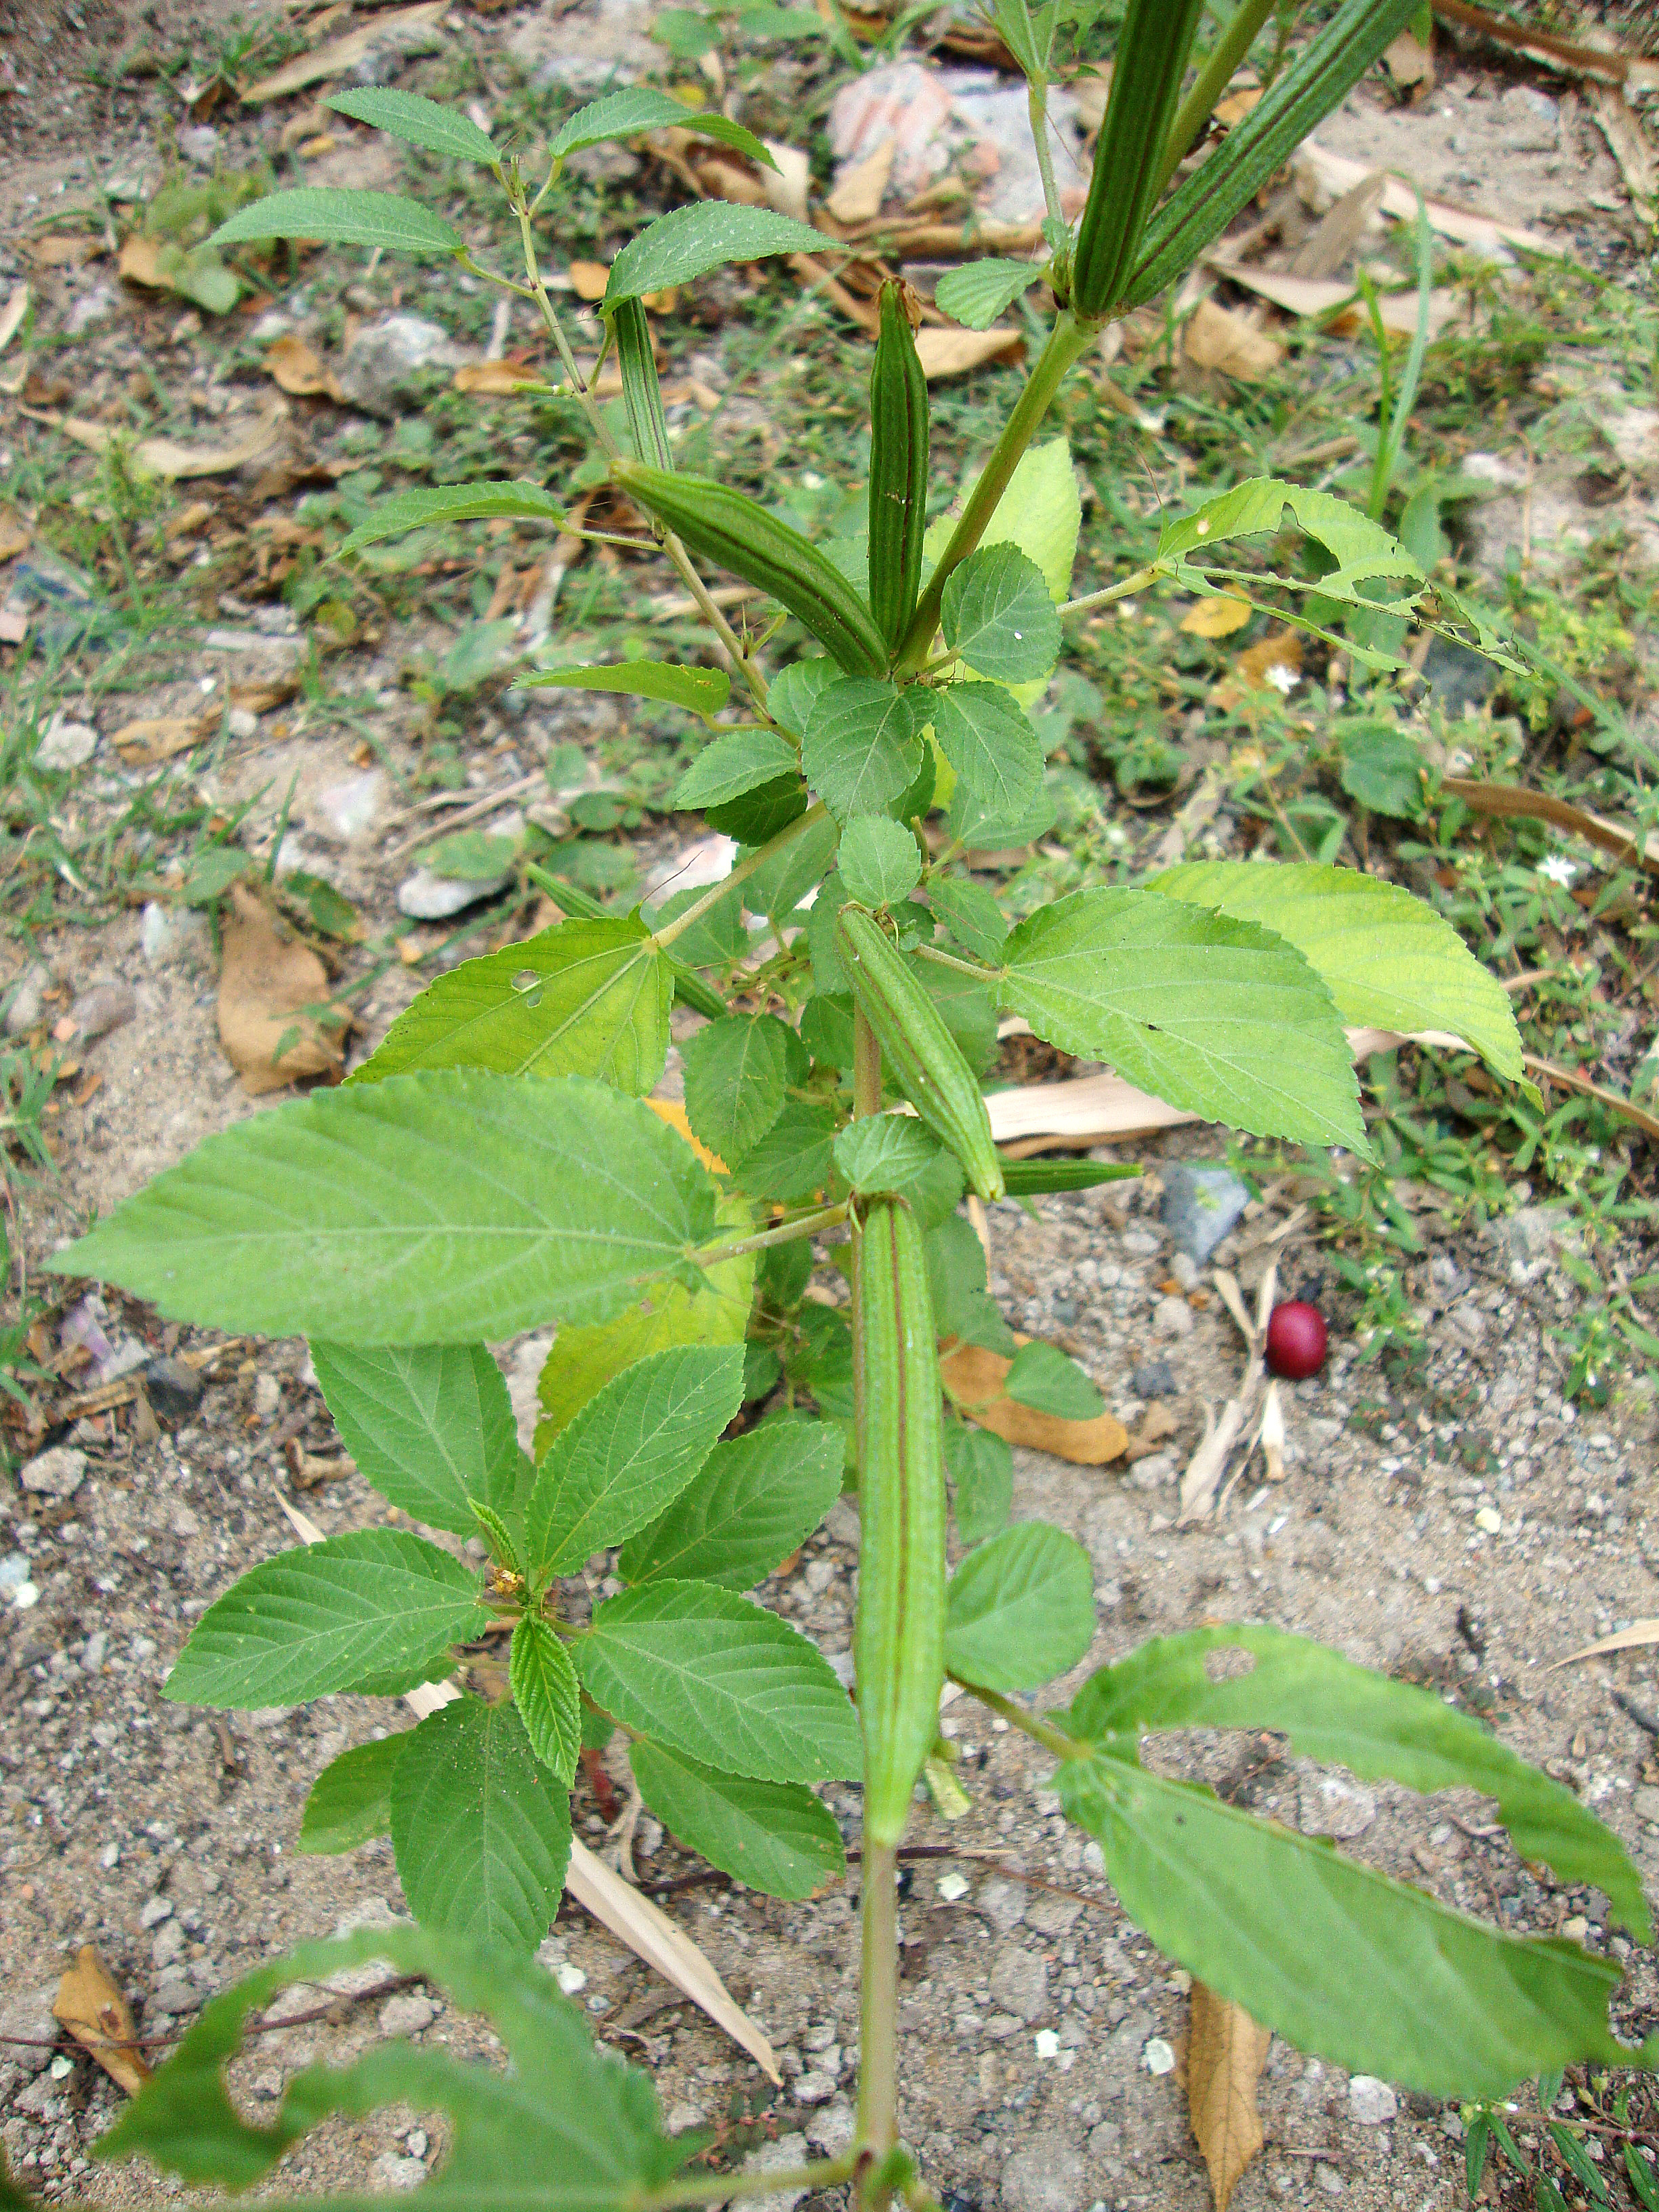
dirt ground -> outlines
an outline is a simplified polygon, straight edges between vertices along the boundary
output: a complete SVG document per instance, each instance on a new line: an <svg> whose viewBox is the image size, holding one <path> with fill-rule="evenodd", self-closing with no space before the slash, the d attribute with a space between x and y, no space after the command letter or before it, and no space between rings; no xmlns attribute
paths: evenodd
<svg viewBox="0 0 1659 2212"><path fill-rule="evenodd" d="M1327 1372L1288 1391L1285 1480L1248 1471L1213 1524L1176 1526L1177 1474L1240 1372L1238 1335L1203 1275L1174 1296L1159 1168L1224 1150L1218 1133L1185 1132L1123 1148L1147 1170L1140 1184L992 1210L992 1285L1011 1324L1073 1350L1132 1431L1158 1402L1176 1425L1157 1453L1097 1470L1019 1454L1014 1510L1073 1529L1095 1561L1099 1635L1064 1692L1145 1637L1222 1618L1267 1619L1442 1691L1582 1795L1659 1878L1656 1664L1647 1653L1552 1670L1583 1643L1659 1609L1655 1425L1647 1399L1575 1411L1550 1334L1577 1297L1553 1218L1534 1209L1486 1233L1437 1235L1408 1290L1435 1319L1427 1362L1391 1379L1339 1330ZM211 1367L198 1402L156 1393L159 1437L91 1415L62 1440L86 1458L80 1485L57 1498L0 1480L0 1550L38 1595L0 1610L0 2031L49 2038L48 2003L68 1955L91 1942L157 2037L230 1980L298 1941L405 1911L388 1843L333 1860L295 1855L301 1808L313 1777L339 1751L405 1721L401 1708L348 1698L218 1719L164 1701L161 1687L193 1620L243 1571L292 1540L284 1496L332 1534L386 1513L356 1475L296 1489L289 1447L325 1456L338 1448L301 1344L247 1343ZM973 1807L955 1826L919 1810L903 1915L902 2128L952 2212L1209 2205L1179 2081L1186 1983L1117 1910L1094 1847L1060 1820L1043 1754L963 1698L945 1713ZM858 2037L855 1868L843 1889L796 1907L710 1884L675 1890L667 1902L780 2051L782 2089L568 1903L544 1949L605 2039L651 2069L673 2126L713 2124L778 2162L847 2141ZM138 909L43 943L48 1003L69 1010L105 988L122 1014L80 1054L99 1085L57 1119L60 1176L32 1193L28 1237L36 1258L230 1120L257 1110L221 1050L207 931L155 926ZM1630 1964L1616 2024L1634 2037L1659 2019L1654 1961L1610 1929L1600 1893L1561 1889L1522 1865L1479 1805L1325 1779L1259 1740L1178 1744L1172 1764L1510 1929L1571 1932ZM1235 2201L1431 2212L1462 2197L1462 2122L1428 2100L1377 2093L1275 2042L1261 2089L1267 2148ZM1435 187L1594 244L1614 173L1572 94L1469 82L1392 122L1386 153ZM219 802L256 801L249 850L267 847L293 777L289 858L321 865L375 927L390 921L409 862L391 781L350 736L271 735L268 726L231 743L211 777ZM160 126L153 84L104 111L54 50L59 10L15 7L0 26L16 77L41 88L29 113L0 96L0 191L13 251L36 211L27 196L142 155ZM140 2167L91 2172L90 2150L121 2100L87 2062L0 2043L0 2136L16 2173L46 2197L149 2208L180 2192ZM255 2112L311 2057L340 2058L390 2032L483 2054L478 2026L416 1990L261 2038L234 2074ZM441 2123L414 2112L318 2130L279 2169L283 2187L414 2186L441 2154ZM507 793L560 743L591 744L611 710L547 707L474 708L467 769L479 794ZM837 1658L850 1646L854 1509L843 1502L768 1600ZM1305 1226L1279 1238L1290 1198L1251 1212L1215 1255L1251 1290L1273 1253L1284 1283L1346 1311ZM283 639L229 610L233 643L193 647L173 680L120 713L165 714L190 690L283 665ZM390 635L358 656L357 688L380 699L380 758L408 765L396 671L408 637ZM174 1354L203 1346L112 1294L88 1309L111 1345ZM583 18L548 9L492 18L489 38L579 51ZM352 1058L366 1053L419 984L393 964L360 998ZM671 1884L695 1869L647 1819L635 1850L641 1881ZM1376 116L1362 95L1321 135L1337 150L1375 152ZM544 1339L499 1349L526 1422ZM137 12L83 0L90 46L130 34ZM642 873L688 842L659 835L642 844ZM42 312L67 316L73 287L47 277ZM577 1814L596 1850L605 1826L586 1790ZM853 1836L855 1793L824 1793ZM97 375L123 374L125 323ZM185 14L149 9L143 20L169 36Z"/></svg>

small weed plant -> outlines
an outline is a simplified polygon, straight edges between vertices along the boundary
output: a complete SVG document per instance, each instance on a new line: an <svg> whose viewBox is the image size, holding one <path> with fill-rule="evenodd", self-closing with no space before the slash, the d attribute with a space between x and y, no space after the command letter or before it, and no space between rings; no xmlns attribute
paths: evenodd
<svg viewBox="0 0 1659 2212"><path fill-rule="evenodd" d="M616 256L601 313L623 404L600 407L539 274L532 185L466 116L392 90L340 94L343 112L495 173L518 220L525 275L491 275L438 213L386 193L278 191L234 211L212 244L295 238L452 258L538 308L637 551L661 550L708 621L708 664L558 666L530 678L680 706L708 730L676 799L738 843L730 875L645 915L586 911L434 982L349 1080L215 1135L52 1263L126 1288L191 1324L309 1339L319 1385L358 1468L404 1516L488 1546L482 1571L406 1527L382 1526L295 1548L255 1568L204 1613L167 1683L170 1698L231 1709L414 1692L425 1717L335 1759L310 1792L300 1848L342 1852L388 1832L415 1925L272 1965L214 2002L105 2142L201 2183L248 2186L321 2117L397 2100L449 2114L449 2151L418 2201L459 2212L627 2212L849 2184L860 2212L933 2201L897 2132L896 1858L950 1680L1044 1747L1064 1812L1097 1842L1123 1910L1173 1961L1304 2050L1420 2091L1491 2105L1529 2075L1632 2059L1608 2025L1620 1966L1565 1940L1515 1936L1142 1761L1146 1738L1194 1728L1278 1732L1298 1753L1426 1792L1470 1786L1492 1800L1522 1857L1607 1894L1614 1920L1648 1940L1638 1871L1591 1812L1464 1714L1272 1626L1212 1626L1150 1643L1097 1671L1064 1708L1040 1695L1085 1656L1097 1628L1089 1557L1059 1528L1009 1518L1010 1455L942 1387L941 1338L1013 1352L961 1201L1085 1186L1120 1170L1005 1161L980 1087L1002 1013L1200 1116L1260 1136L1371 1158L1344 1025L1455 1032L1516 1085L1522 1052L1506 995L1434 911L1370 875L1321 864L1183 864L1140 884L1075 890L1014 924L959 860L1042 834L1043 757L1031 718L1073 614L1168 581L1200 595L1261 588L1246 542L1296 529L1316 545L1306 577L1276 575L1296 621L1382 669L1409 617L1493 640L1382 526L1382 457L1370 514L1281 481L1245 482L1164 528L1152 563L1082 601L1067 599L1080 517L1068 452L1042 430L1055 392L1113 316L1164 293L1412 17L1418 0L1345 0L1244 118L1170 190L1269 6L1246 0L1200 67L1190 60L1202 0L1131 0L1084 214L1069 228L1051 181L1044 261L981 261L940 283L939 307L978 327L1041 280L1054 301L1046 343L972 489L930 523L928 398L902 289L881 294L866 533L818 544L727 485L676 470L643 301L725 264L824 246L822 234L770 210L708 202L665 214ZM799 1900L844 1872L844 1839L814 1784L861 1781L861 2017L856 2129L845 2154L793 2174L712 2175L665 2131L649 2081L604 2052L533 1961L566 1882L579 1758L620 1733L644 1804L684 1843L754 1889ZM300 2075L262 2125L232 2108L220 2072L247 2017L279 1988L372 1952L490 2014L514 2063L501 2074L404 2045ZM845 1486L860 1504L854 1699L810 1640L749 1594L813 1531ZM556 489L517 480L395 495L354 529L348 551L441 520L568 520ZM577 112L553 139L550 177L577 149L674 123L769 161L737 123L635 88ZM490 1343L556 1322L533 1456L523 1451ZM1026 74L1039 155L1058 6L1000 0L996 23ZM1094 1403L1087 1379L1051 1347L1030 1347L1010 1374L1015 1395L1062 1413ZM708 1018L684 1049L687 1135L652 1108L677 998ZM801 1304L816 1240L844 1268L850 1301ZM717 568L776 612L735 627L705 580ZM595 1603L581 1570L599 1553L620 1586Z"/></svg>

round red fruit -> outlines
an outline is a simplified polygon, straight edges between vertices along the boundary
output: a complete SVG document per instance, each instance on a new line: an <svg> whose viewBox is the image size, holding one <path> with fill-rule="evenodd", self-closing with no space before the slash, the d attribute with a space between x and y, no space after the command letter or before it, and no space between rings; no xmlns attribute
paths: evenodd
<svg viewBox="0 0 1659 2212"><path fill-rule="evenodd" d="M1314 1376L1322 1367L1327 1355L1328 1336L1325 1322L1315 1307L1301 1300L1279 1304L1273 1309L1268 1322L1266 1350L1267 1364L1275 1376L1298 1381Z"/></svg>

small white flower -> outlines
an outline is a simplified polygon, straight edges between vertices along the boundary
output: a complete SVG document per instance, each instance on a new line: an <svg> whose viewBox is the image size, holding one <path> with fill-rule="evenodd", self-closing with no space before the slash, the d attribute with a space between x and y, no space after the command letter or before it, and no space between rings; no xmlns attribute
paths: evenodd
<svg viewBox="0 0 1659 2212"><path fill-rule="evenodd" d="M1562 855L1552 854L1538 864L1536 872L1540 878L1565 888L1571 885L1578 872L1577 865Z"/></svg>
<svg viewBox="0 0 1659 2212"><path fill-rule="evenodd" d="M1297 672L1286 665L1275 662L1268 665L1265 672L1266 680L1287 698L1296 690L1301 679Z"/></svg>

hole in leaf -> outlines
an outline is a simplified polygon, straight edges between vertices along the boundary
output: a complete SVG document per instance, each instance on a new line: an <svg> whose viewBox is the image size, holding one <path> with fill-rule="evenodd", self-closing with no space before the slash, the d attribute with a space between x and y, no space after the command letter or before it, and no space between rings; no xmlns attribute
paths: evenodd
<svg viewBox="0 0 1659 2212"><path fill-rule="evenodd" d="M1231 1645L1212 1649L1204 1654L1203 1662L1207 1678L1214 1683L1246 1677L1255 1669L1256 1658L1254 1653L1240 1646Z"/></svg>
<svg viewBox="0 0 1659 2212"><path fill-rule="evenodd" d="M511 979L511 985L515 991L526 994L532 990L541 980L538 971L529 967L515 972Z"/></svg>

